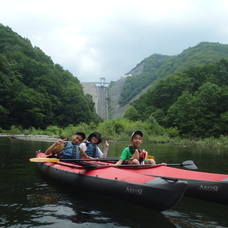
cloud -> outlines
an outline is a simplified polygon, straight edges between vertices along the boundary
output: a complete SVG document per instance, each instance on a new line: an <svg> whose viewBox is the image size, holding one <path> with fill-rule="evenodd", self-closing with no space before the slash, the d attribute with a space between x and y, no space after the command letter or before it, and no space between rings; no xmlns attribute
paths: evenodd
<svg viewBox="0 0 228 228"><path fill-rule="evenodd" d="M76 0L55 1L33 0L8 0L1 4L0 13L1 24L10 27L21 36L29 39L33 45L39 47L57 63L61 65L64 69L68 70L82 82L91 81L99 81L101 77L105 77L106 81L117 80L123 75L127 73L145 58L155 53L167 55L176 55L180 53L185 49L194 46L203 41L227 43L228 31L228 4L226 0L172 0L149 1L145 0L137 1L133 0L129 1L86 0L82 1Z"/></svg>

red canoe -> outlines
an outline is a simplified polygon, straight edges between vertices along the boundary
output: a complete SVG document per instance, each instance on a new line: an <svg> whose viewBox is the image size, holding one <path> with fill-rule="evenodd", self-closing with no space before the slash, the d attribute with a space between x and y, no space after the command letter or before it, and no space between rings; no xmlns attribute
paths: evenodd
<svg viewBox="0 0 228 228"><path fill-rule="evenodd" d="M170 167L163 165L157 165L148 167L140 168L127 168L135 173L151 176L170 178L187 181L189 184L185 193L185 196L196 198L213 202L228 205L228 174L220 174L203 172L188 170L177 168Z"/></svg>
<svg viewBox="0 0 228 228"><path fill-rule="evenodd" d="M58 182L75 186L76 188L94 193L103 194L120 199L155 210L161 211L169 209L176 205L182 197L188 185L189 184L185 181L174 180L146 175L137 171L133 173L133 170L121 169L109 164L101 162L89 161L85 163L76 164L59 161L61 162L40 162L36 163L39 171ZM37 157L46 158L45 153L37 152Z"/></svg>

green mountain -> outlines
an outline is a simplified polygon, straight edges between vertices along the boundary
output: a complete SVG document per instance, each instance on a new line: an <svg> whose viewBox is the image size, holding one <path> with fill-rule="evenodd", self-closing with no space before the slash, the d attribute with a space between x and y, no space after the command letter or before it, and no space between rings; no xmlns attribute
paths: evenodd
<svg viewBox="0 0 228 228"><path fill-rule="evenodd" d="M13 125L25 128L33 127L43 129L50 125L66 126L70 124L77 124L81 122L98 122L101 120L95 112L94 103L91 96L84 94L82 87L78 79L72 75L69 71L64 70L59 64L54 64L51 58L44 53L40 48L32 46L31 42L27 39L23 38L9 28L0 24L0 78L1 82L0 87L0 128L7 129Z"/></svg>
<svg viewBox="0 0 228 228"><path fill-rule="evenodd" d="M181 136L194 138L219 137L222 135L228 135L227 127L228 121L228 45L216 43L202 42L194 47L184 50L181 54L174 56L166 56L155 54L145 59L129 72L132 76L118 80L117 82L112 83L109 89L110 111L112 117L124 117L134 121L139 120L158 124L168 129L170 136ZM120 94L119 99L115 94L116 90Z"/></svg>
<svg viewBox="0 0 228 228"><path fill-rule="evenodd" d="M171 135L181 135L185 137L201 138L210 137L219 137L222 135L227 135L228 131L227 127L228 123L228 60L223 59L215 63L196 67L190 67L182 72L179 72L168 76L161 80L138 99L132 102L132 106L125 112L125 117L132 120L155 121L166 128L170 129Z"/></svg>
<svg viewBox="0 0 228 228"><path fill-rule="evenodd" d="M207 42L203 42L193 47L189 48L185 50L180 54L175 56L170 56L164 55L154 54L147 58L146 58L128 73L132 75L132 77L128 77L125 81L119 100L119 105L123 106L127 104L138 94L149 85L154 85L158 81L163 78L171 74L182 71L191 66L201 66L219 61L221 59L228 59L228 44L213 43Z"/></svg>

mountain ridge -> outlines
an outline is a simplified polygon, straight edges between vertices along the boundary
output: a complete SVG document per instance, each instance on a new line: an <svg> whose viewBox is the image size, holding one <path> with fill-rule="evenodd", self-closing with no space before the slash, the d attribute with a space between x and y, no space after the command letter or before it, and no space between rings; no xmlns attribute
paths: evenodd
<svg viewBox="0 0 228 228"><path fill-rule="evenodd" d="M127 77L124 82L121 86L122 90L118 89L118 99L116 96L114 103L111 96L110 98L111 114L110 114L112 118L123 116L126 109L130 107L130 103L135 100L139 97L154 85L167 76L175 73L180 72L192 66L201 66L213 63L222 59L228 59L228 44L221 44L217 42L202 42L193 47L190 47L184 50L178 55L170 56L158 54L153 54L143 60L132 69L128 74L132 74L132 77ZM113 88L110 88L110 93L114 94ZM119 80L113 83L119 83ZM116 100L118 100L118 105L116 101Z"/></svg>

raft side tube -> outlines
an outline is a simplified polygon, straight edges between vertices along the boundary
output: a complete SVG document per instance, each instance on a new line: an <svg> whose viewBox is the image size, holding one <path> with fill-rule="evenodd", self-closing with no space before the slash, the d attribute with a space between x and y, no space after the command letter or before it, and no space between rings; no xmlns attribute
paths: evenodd
<svg viewBox="0 0 228 228"><path fill-rule="evenodd" d="M82 173L69 171L61 170L61 165L57 166L51 166L47 164L43 163L37 163L37 167L42 173L59 182L69 185L73 186L81 190L94 193L102 194L123 200L155 210L161 211L169 209L178 203L182 197L187 187L187 182L183 181L175 181L167 180L160 178L153 178L152 180L145 183L136 183L115 179L111 179L88 175Z"/></svg>

